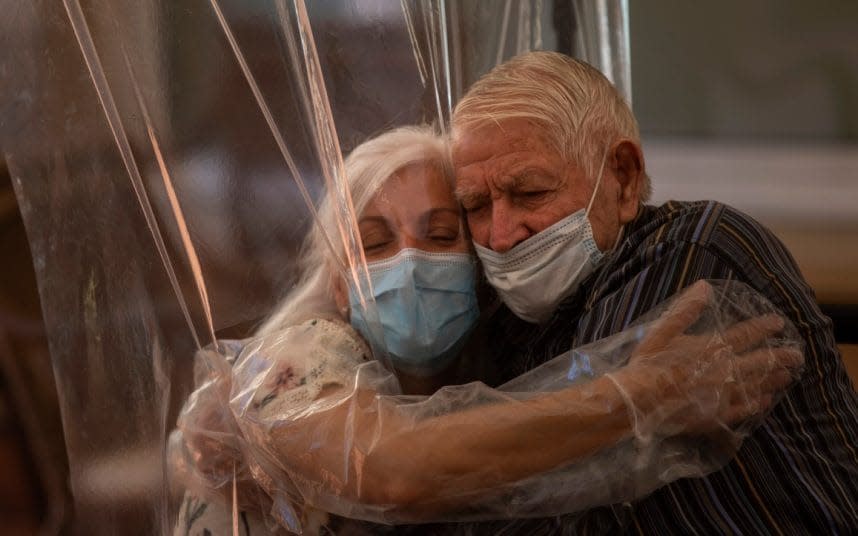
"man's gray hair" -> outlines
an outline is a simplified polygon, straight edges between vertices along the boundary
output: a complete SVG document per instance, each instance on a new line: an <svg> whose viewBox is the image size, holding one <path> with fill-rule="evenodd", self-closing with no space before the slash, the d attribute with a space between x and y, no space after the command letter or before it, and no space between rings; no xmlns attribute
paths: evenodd
<svg viewBox="0 0 858 536"><path fill-rule="evenodd" d="M341 276L340 267L348 264L345 246L338 231L338 218L337 207L330 195L325 195L318 207L318 222L315 222L303 245L298 263L301 274L298 282L259 329L256 334L265 334L315 317L343 318L342 312L337 310L333 291L336 279ZM394 129L360 145L345 159L345 176L352 199L355 215L359 218L376 194L389 178L406 167L418 164L437 166L452 187L452 176L448 144L428 126L411 126ZM356 230L358 222L345 222ZM330 239L331 248L325 235Z"/></svg>
<svg viewBox="0 0 858 536"><path fill-rule="evenodd" d="M619 139L628 139L640 145L638 124L627 102L611 83L596 69L586 63L556 52L530 52L516 57L498 66L478 80L458 103L452 117L453 138L472 128L509 119L529 119L544 128L555 148L568 164L578 166L593 181L606 150ZM640 195L641 202L648 200L652 192L649 177L644 174Z"/></svg>

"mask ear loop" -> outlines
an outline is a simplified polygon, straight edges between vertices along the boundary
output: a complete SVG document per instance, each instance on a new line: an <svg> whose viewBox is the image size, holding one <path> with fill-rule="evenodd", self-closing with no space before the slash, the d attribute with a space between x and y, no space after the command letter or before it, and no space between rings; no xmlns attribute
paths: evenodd
<svg viewBox="0 0 858 536"><path fill-rule="evenodd" d="M601 183L609 149L605 149L599 171L598 178L592 195L586 210L586 216L589 216L593 204L599 187ZM614 251L619 244L623 235L625 224L621 225L614 242L609 252Z"/></svg>
<svg viewBox="0 0 858 536"><path fill-rule="evenodd" d="M596 184L585 214L589 221L589 215L601 182L609 150L609 148L606 148L603 154L603 158L599 170L599 172ZM604 252L604 256L606 257L610 255L615 251L624 230L624 224L620 229L617 237L613 245L610 250ZM587 303L587 309L592 308L596 294L593 293Z"/></svg>
<svg viewBox="0 0 858 536"><path fill-rule="evenodd" d="M606 149L603 154L603 158L600 166L597 181L587 207L585 215L588 216L591 210L593 204L601 182L606 162L607 156L609 149Z"/></svg>

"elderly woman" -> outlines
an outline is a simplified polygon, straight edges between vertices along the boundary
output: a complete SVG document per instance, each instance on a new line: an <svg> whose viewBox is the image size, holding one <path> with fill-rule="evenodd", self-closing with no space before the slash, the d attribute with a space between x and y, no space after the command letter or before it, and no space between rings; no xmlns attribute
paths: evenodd
<svg viewBox="0 0 858 536"><path fill-rule="evenodd" d="M427 128L405 127L380 136L356 148L346 160L346 173L371 284L364 284L359 294L353 281L347 282L343 268L349 266L342 241L328 240L336 226L336 214L330 199L324 201L319 210L319 223L310 234L302 259L302 279L259 331L260 335L272 334L286 327L321 318L349 322L372 346L375 356L393 366L404 391L413 394L429 393L453 379L450 369L479 316L476 294L476 259L464 225L460 207L452 194L451 171L445 143ZM355 334L349 330L344 330L347 337Z"/></svg>
<svg viewBox="0 0 858 536"><path fill-rule="evenodd" d="M345 275L349 262L342 242L330 239L337 226L336 208L329 197L319 207L319 221L309 235L301 255L301 279L258 331L257 338L244 348L244 354L253 354L252 362L271 359L263 375L254 368L253 377L263 382L254 385L249 410L274 421L294 407L316 400L353 382L355 367L375 357L394 369L402 393L428 394L462 377L458 358L479 317L476 293L476 261L458 203L452 195L451 174L446 144L428 128L406 127L385 134L356 148L346 161L346 171L370 281L348 284ZM222 461L224 449L239 458L238 446L220 432L229 424L221 422L216 399L208 406L197 399L196 408L186 412L184 424L209 462L194 466L200 480L214 489L228 479L213 469ZM231 530L232 516L219 505L188 494L183 504L177 533ZM240 528L246 532L259 532L264 527L255 516L241 515ZM386 392L396 393L398 388L381 373Z"/></svg>
<svg viewBox="0 0 858 536"><path fill-rule="evenodd" d="M444 387L429 397L401 396L406 393L431 393L447 382L478 316L475 282L476 264L452 187L446 146L426 128L401 128L358 146L345 163L369 277L339 268L358 264L335 239L336 208L326 199L319 210L320 223L307 240L303 278L253 339L231 352L228 347L201 353L213 370L189 400L172 440L175 465L190 490L228 498L231 490L242 506L253 505L255 496L278 525L311 533L318 524L318 509L348 517L388 523L446 519L496 519L558 514L635 498L673 479L701 474L723 465L793 376L802 356L790 348L757 348L782 328L782 320L741 289L732 291L730 304L745 303L756 318L734 325L742 317L724 315L713 306L713 290L705 284L692 287L666 311L595 347L559 358L496 391L481 383ZM209 521L231 530L233 518L223 506L209 507L188 495L180 515L180 528L193 533ZM252 532L255 521L240 515L235 519L239 529ZM694 323L696 336L683 334Z"/></svg>

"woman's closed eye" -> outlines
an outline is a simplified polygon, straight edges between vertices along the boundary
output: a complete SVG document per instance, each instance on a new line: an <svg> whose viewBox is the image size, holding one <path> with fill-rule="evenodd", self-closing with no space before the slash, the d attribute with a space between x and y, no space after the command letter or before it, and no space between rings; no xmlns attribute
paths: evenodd
<svg viewBox="0 0 858 536"><path fill-rule="evenodd" d="M382 250L386 247L391 244L392 240L386 239L362 239L363 244L363 248L366 253L370 253Z"/></svg>
<svg viewBox="0 0 858 536"><path fill-rule="evenodd" d="M456 226L446 225L438 225L430 227L427 234L429 239L438 242L445 243L454 243L459 239L460 233L460 228L457 222Z"/></svg>
<svg viewBox="0 0 858 536"><path fill-rule="evenodd" d="M382 250L394 242L394 236L390 233L378 233L374 232L362 235L361 239L363 244L364 251L368 253L376 251Z"/></svg>
<svg viewBox="0 0 858 536"><path fill-rule="evenodd" d="M435 209L431 211L429 217L426 222L426 232L425 236L430 240L443 246L454 244L458 241L461 235L461 230L462 222L460 212L456 209L445 209Z"/></svg>
<svg viewBox="0 0 858 536"><path fill-rule="evenodd" d="M379 219L374 218L370 221L362 221L359 225L362 244L365 252L370 253L382 250L394 241L394 236L387 224Z"/></svg>

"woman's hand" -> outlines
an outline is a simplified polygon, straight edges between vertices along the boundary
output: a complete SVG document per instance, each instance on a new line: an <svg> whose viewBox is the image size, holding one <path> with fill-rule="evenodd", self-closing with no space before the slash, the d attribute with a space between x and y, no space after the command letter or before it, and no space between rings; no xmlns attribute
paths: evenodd
<svg viewBox="0 0 858 536"><path fill-rule="evenodd" d="M697 334L685 334L710 310L715 307L718 297L709 282L699 281L684 291L660 318L635 349L627 366L610 375L625 399L633 419L635 437L645 441L655 432L661 436L677 434L700 434L729 429L751 417L764 414L771 408L778 395L798 376L804 360L802 354L795 346L773 347L770 339L785 328L784 318L775 314L766 314L735 323L726 329L719 329L717 318L704 319L705 332Z"/></svg>
<svg viewBox="0 0 858 536"><path fill-rule="evenodd" d="M177 448L184 457L193 463L193 470L197 478L204 479L214 488L224 486L231 481L235 464L243 458L238 443L239 439L238 432L228 406L225 401L229 391L229 377L212 379L201 386L192 394L179 417L178 428L181 435L176 438Z"/></svg>

